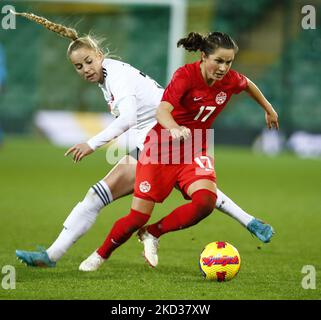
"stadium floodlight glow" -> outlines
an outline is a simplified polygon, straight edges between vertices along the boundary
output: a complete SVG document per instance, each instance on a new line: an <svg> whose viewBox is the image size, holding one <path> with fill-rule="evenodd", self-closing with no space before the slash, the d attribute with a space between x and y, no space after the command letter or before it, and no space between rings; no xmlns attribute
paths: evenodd
<svg viewBox="0 0 321 320"><path fill-rule="evenodd" d="M29 2L38 2L45 3L43 2L64 3L76 3L99 4L131 5L158 6L166 6L170 8L170 20L169 31L168 50L167 55L168 59L167 70L167 84L171 78L174 71L178 68L183 65L184 61L184 50L176 46L177 41L185 35L186 21L186 15L187 9L186 0L90 0L92 1L86 0L33 0ZM25 0L16 0L16 2L25 2Z"/></svg>

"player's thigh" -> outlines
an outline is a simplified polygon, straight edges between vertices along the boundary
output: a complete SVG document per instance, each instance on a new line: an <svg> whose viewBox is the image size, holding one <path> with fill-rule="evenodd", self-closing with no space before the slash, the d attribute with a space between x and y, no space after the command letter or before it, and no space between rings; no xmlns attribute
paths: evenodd
<svg viewBox="0 0 321 320"><path fill-rule="evenodd" d="M202 156L195 158L193 162L189 164L182 165L178 176L178 184L183 195L185 199L189 199L194 192L202 189L206 189L216 193L216 174L214 168L214 159L206 155L202 155Z"/></svg>
<svg viewBox="0 0 321 320"><path fill-rule="evenodd" d="M177 171L176 166L172 165L146 163L144 164L139 161L137 165L136 172L136 177L134 189L134 195L135 197L155 202L156 203L162 203L168 196L171 192L174 187L177 180Z"/></svg>
<svg viewBox="0 0 321 320"><path fill-rule="evenodd" d="M123 157L103 179L110 189L114 200L123 196L133 193L135 180L135 176L137 161L136 159L129 155Z"/></svg>
<svg viewBox="0 0 321 320"><path fill-rule="evenodd" d="M152 212L155 205L155 202L151 200L147 200L137 197L134 196L133 199L131 208L134 210L138 211L145 214L151 215Z"/></svg>
<svg viewBox="0 0 321 320"><path fill-rule="evenodd" d="M207 179L200 179L191 183L187 189L187 195L191 197L193 193L199 190L205 189L211 191L216 194L217 192L216 184L214 181Z"/></svg>

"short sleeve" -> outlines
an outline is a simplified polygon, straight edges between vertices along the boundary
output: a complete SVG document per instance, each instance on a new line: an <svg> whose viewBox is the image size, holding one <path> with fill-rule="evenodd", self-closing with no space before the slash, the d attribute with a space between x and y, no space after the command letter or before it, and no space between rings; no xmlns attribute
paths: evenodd
<svg viewBox="0 0 321 320"><path fill-rule="evenodd" d="M246 89L248 84L247 79L245 76L233 70L231 74L233 83L233 93L237 94Z"/></svg>
<svg viewBox="0 0 321 320"><path fill-rule="evenodd" d="M181 99L184 95L189 89L191 84L188 73L184 67L180 67L174 74L170 82L166 88L163 95L162 100L162 101L166 101L168 102L175 107L179 105Z"/></svg>

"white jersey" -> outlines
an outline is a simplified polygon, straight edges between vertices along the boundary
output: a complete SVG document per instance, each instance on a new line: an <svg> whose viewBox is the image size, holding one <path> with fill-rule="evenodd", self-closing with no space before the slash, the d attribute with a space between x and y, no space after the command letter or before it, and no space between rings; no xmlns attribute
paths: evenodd
<svg viewBox="0 0 321 320"><path fill-rule="evenodd" d="M136 124L130 129L134 129L137 134L136 145L141 150L147 133L157 122L155 116L157 108L161 100L164 90L161 86L158 85L155 81L127 63L112 59L106 58L102 63L104 78L104 83L99 85L110 108L111 114L117 118L120 116L120 111L118 107L123 100L127 97L134 96L136 103Z"/></svg>

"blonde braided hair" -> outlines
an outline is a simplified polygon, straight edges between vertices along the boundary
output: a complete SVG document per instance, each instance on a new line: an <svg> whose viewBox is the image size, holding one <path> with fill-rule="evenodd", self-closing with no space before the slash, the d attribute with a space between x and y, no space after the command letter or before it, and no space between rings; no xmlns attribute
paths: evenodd
<svg viewBox="0 0 321 320"><path fill-rule="evenodd" d="M72 52L82 47L90 48L98 52L102 52L105 56L109 53L104 53L104 51L100 46L104 39L99 40L94 38L93 36L89 35L83 37L79 37L77 32L74 28L69 28L63 25L55 23L43 17L38 16L32 13L21 13L12 11L10 12L18 16L21 16L27 19L35 22L43 26L49 30L56 33L61 36L69 39L73 41L69 45L67 52L67 55L70 56Z"/></svg>
<svg viewBox="0 0 321 320"><path fill-rule="evenodd" d="M77 40L79 38L76 30L50 21L47 19L43 17L38 16L32 13L24 13L14 12L12 11L13 14L24 17L41 25L42 25L49 30L54 32L58 34L63 37L71 39L73 41Z"/></svg>

